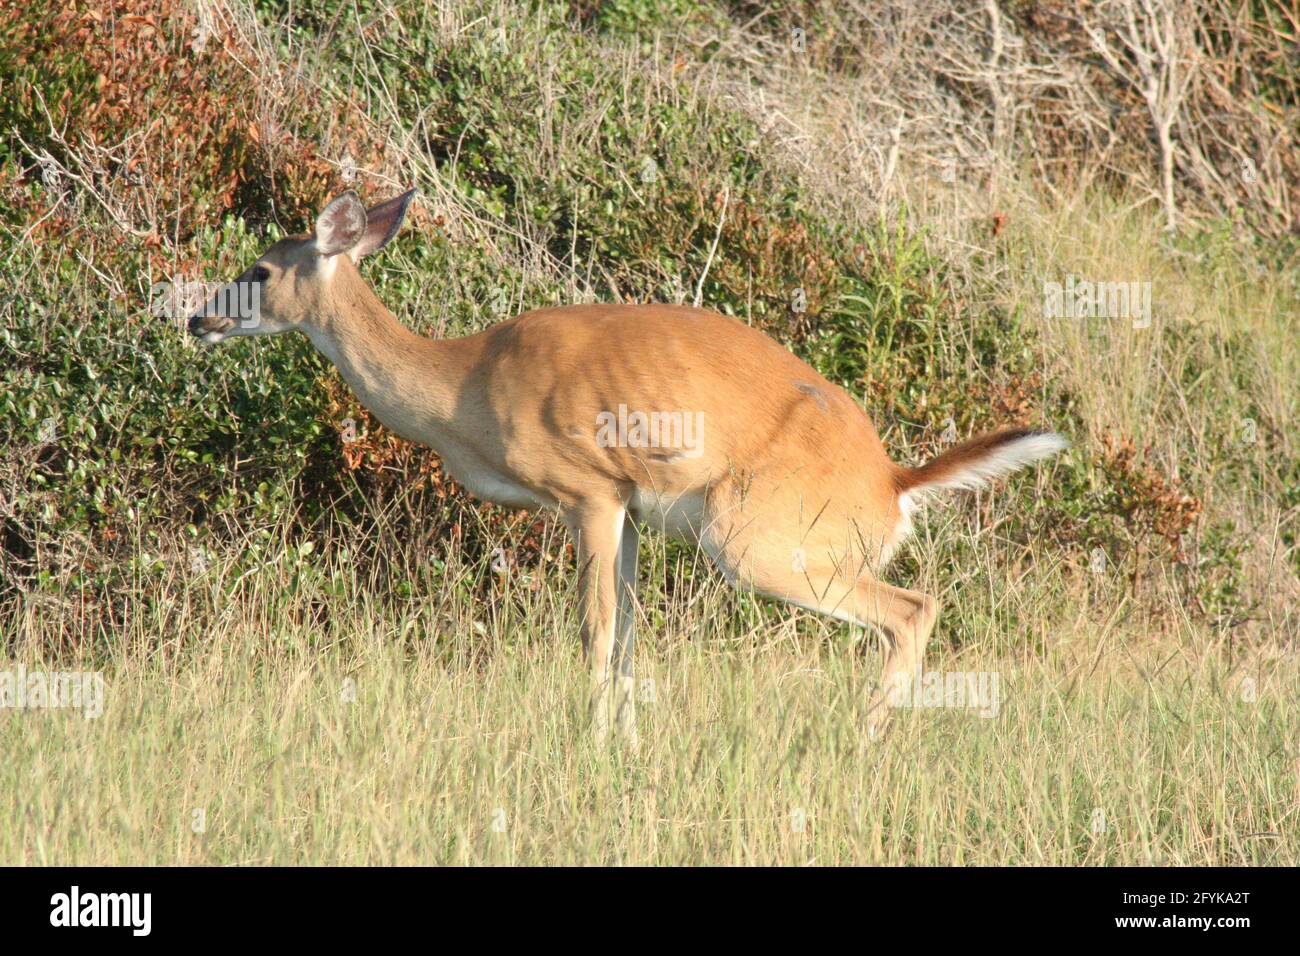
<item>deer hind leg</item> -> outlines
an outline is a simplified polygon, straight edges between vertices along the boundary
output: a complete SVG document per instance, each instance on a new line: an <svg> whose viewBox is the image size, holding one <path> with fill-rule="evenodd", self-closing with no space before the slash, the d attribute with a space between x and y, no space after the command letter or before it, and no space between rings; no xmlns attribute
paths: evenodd
<svg viewBox="0 0 1300 956"><path fill-rule="evenodd" d="M881 730L887 721L891 708L905 699L906 687L922 672L925 649L937 619L938 601L929 595L865 579L859 584L857 596L862 613L882 628L889 644L879 687L872 696L869 704L867 730L873 736Z"/></svg>
<svg viewBox="0 0 1300 956"><path fill-rule="evenodd" d="M614 704L612 672L615 635L618 627L620 551L626 518L625 508L616 503L595 505L589 502L565 511L562 518L575 542L579 573L580 630L590 676L589 708L594 736L599 743L607 738Z"/></svg>
<svg viewBox="0 0 1300 956"><path fill-rule="evenodd" d="M715 537L702 543L732 585L861 626L873 623L885 633L886 651L880 686L869 702L867 730L873 737L886 723L891 705L899 702L906 686L922 668L925 649L937 619L938 602L928 595L880 582L868 571L860 557L861 549L816 547L801 543L798 534L773 535L770 527L759 533L733 530L724 542Z"/></svg>

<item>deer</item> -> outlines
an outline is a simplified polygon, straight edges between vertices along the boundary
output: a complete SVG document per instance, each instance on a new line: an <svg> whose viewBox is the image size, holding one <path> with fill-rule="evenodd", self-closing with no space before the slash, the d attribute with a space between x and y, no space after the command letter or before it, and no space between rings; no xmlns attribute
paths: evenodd
<svg viewBox="0 0 1300 956"><path fill-rule="evenodd" d="M363 406L389 431L434 450L447 474L475 497L512 508L555 511L575 545L578 627L589 676L588 716L596 741L613 733L637 748L633 677L638 547L642 528L654 529L701 549L731 586L883 634L884 657L880 679L867 702L865 731L875 737L909 683L918 678L939 611L935 597L887 583L880 574L911 531L917 507L938 491L978 488L1064 449L1069 443L1057 432L1014 427L978 435L911 469L892 462L870 418L851 396L769 336L737 319L707 309L673 304L574 304L529 311L464 337L433 339L409 331L380 301L357 267L398 235L415 189L368 209L351 189L328 202L315 220L314 233L282 238L187 320L188 332L210 346L239 337L301 332L337 369ZM231 302L253 302L257 315L232 314Z"/></svg>

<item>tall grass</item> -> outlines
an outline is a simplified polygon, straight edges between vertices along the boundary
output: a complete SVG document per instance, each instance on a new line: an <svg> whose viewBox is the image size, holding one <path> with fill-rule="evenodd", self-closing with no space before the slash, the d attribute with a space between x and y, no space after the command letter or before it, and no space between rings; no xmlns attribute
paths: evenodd
<svg viewBox="0 0 1300 956"><path fill-rule="evenodd" d="M594 747L582 721L585 688L567 579L491 604L467 600L431 581L423 599L385 608L370 598L370 583L342 564L326 569L348 594L314 615L324 584L306 585L285 569L263 568L231 582L216 563L197 580L176 580L152 603L139 635L167 634L165 643L122 641L106 662L108 704L98 719L70 710L11 712L0 726L0 858L9 863L290 864L428 863L621 864L1296 864L1299 833L1300 757L1295 744L1299 673L1295 657L1238 662L1184 628L1182 643L1153 647L1106 607L1086 616L1063 600L1059 584L1023 579L1007 585L999 600L1035 610L1034 641L984 625L998 603L975 595L947 611L971 635L961 648L940 643L930 664L935 671L996 674L996 716L954 706L901 710L883 740L864 735L865 703L878 666L874 640L793 611L774 623L755 618L742 599L707 585L686 600L667 601L652 580L647 603L669 610L661 624L644 629L638 654L641 752Z"/></svg>

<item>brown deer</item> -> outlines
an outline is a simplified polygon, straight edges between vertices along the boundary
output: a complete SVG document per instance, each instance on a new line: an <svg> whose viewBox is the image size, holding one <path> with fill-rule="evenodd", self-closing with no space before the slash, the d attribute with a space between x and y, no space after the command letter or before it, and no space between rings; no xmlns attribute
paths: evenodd
<svg viewBox="0 0 1300 956"><path fill-rule="evenodd" d="M578 555L582 641L590 669L591 712L596 736L603 739L612 723L635 746L632 669L638 525L648 525L701 546L730 584L859 625L877 624L888 640L882 678L868 709L868 731L880 728L897 693L919 672L938 609L934 597L886 584L877 575L907 535L918 499L936 490L975 487L1063 449L1067 443L1056 433L1014 429L977 436L913 470L892 463L871 421L849 395L763 333L713 311L676 305L575 305L528 312L462 339L432 340L410 332L380 303L356 265L394 238L415 190L367 210L351 190L328 203L313 233L279 241L189 320L189 331L210 344L238 336L301 331L334 363L360 400L389 430L435 449L449 474L478 497L510 507L554 509L572 534ZM256 315L232 315L232 301L254 303Z"/></svg>

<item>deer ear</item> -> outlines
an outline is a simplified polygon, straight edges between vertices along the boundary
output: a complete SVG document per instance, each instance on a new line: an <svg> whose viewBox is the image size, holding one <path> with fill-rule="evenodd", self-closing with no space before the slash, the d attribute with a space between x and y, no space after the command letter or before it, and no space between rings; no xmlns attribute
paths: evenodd
<svg viewBox="0 0 1300 956"><path fill-rule="evenodd" d="M413 188L405 193L378 205L366 212L366 227L359 241L350 251L351 258L356 261L383 248L399 231L408 208L417 191Z"/></svg>
<svg viewBox="0 0 1300 956"><path fill-rule="evenodd" d="M315 228L315 241L318 254L327 257L352 250L367 231L367 216L362 202L354 191L348 190L330 202L318 217Z"/></svg>

